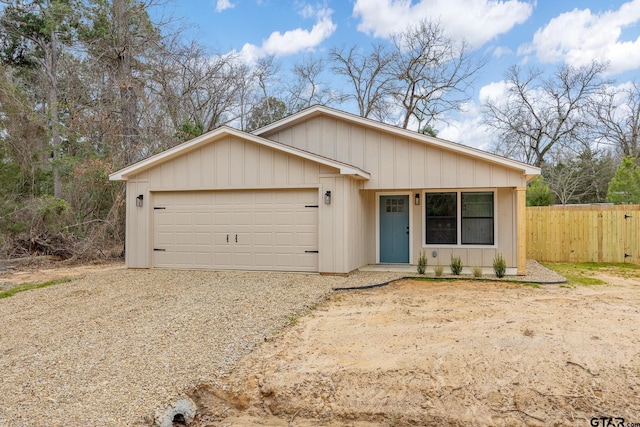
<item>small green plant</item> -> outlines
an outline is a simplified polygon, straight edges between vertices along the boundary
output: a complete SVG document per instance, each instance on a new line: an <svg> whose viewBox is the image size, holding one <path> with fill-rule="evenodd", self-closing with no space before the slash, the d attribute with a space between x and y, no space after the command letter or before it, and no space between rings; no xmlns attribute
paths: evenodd
<svg viewBox="0 0 640 427"><path fill-rule="evenodd" d="M479 278L482 277L483 271L482 267L478 266L473 266L472 271L473 275L475 278Z"/></svg>
<svg viewBox="0 0 640 427"><path fill-rule="evenodd" d="M500 278L504 277L504 276L506 272L506 262L503 257L501 253L499 253L494 257L493 264L494 271L497 277Z"/></svg>
<svg viewBox="0 0 640 427"><path fill-rule="evenodd" d="M438 277L442 276L443 272L443 267L442 265L438 265L434 267L434 272L437 277Z"/></svg>
<svg viewBox="0 0 640 427"><path fill-rule="evenodd" d="M12 296L18 293L34 289L38 289L58 284L70 282L72 279L63 279L53 280L41 283L25 283L8 290L2 291L0 293L0 299L7 298Z"/></svg>
<svg viewBox="0 0 640 427"><path fill-rule="evenodd" d="M427 260L424 252L423 250L420 254L417 267L417 272L422 275L425 274L427 264Z"/></svg>
<svg viewBox="0 0 640 427"><path fill-rule="evenodd" d="M460 256L457 256L451 255L451 259L450 266L452 274L456 275L460 275L462 271L462 262Z"/></svg>

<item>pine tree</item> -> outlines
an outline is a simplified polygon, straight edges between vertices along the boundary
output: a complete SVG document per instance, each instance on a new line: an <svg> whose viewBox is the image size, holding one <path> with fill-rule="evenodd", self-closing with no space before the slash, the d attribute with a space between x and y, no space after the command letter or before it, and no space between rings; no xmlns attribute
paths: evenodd
<svg viewBox="0 0 640 427"><path fill-rule="evenodd" d="M624 157L608 187L607 201L613 203L640 203L640 168L636 164L632 156Z"/></svg>

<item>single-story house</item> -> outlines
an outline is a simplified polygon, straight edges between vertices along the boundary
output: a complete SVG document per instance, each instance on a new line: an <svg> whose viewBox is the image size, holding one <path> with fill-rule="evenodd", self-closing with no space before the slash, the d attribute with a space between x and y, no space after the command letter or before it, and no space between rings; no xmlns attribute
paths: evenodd
<svg viewBox="0 0 640 427"><path fill-rule="evenodd" d="M229 269L247 270L298 271L344 274L369 264L416 264L421 253L426 253L428 266L449 266L451 254L460 256L464 266L491 267L495 256L501 253L507 264L507 274L526 274L525 190L527 182L541 173L539 168L479 150L322 106L314 106L250 133L224 126L110 174L110 180L126 182L126 265L130 268Z"/></svg>

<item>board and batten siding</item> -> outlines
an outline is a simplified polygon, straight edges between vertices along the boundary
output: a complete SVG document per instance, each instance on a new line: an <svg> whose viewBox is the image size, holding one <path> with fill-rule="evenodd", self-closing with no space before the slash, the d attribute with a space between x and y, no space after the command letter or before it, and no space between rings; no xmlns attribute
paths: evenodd
<svg viewBox="0 0 640 427"><path fill-rule="evenodd" d="M361 191L363 181L353 179L349 177L333 175L325 175L320 177L322 195L327 191L332 191L332 200L330 205L322 203L320 207L320 228L319 239L320 263L319 272L348 273L364 265L375 262L375 228L373 228L373 221L368 219L374 214L374 206L368 202L369 197L366 192ZM369 246L366 242L373 242Z"/></svg>
<svg viewBox="0 0 640 427"><path fill-rule="evenodd" d="M303 186L317 186L319 173L336 173L336 170L305 159L290 155L234 137L229 136L183 155L168 161L148 171L151 190L178 190L260 188L293 188Z"/></svg>
<svg viewBox="0 0 640 427"><path fill-rule="evenodd" d="M364 189L448 188L479 187L516 187L526 185L525 178L522 172L458 153L429 145L421 141L413 140L369 128L332 117L318 116L284 129L263 135L272 140L358 167L370 173L372 178L364 184Z"/></svg>
<svg viewBox="0 0 640 427"><path fill-rule="evenodd" d="M340 172L336 169L233 137L226 137L128 178L127 185L126 265L130 268L151 268L152 232L153 194L158 191L201 190L234 190L308 188L320 188L320 174L330 176ZM135 203L137 195L143 195L143 207L137 207Z"/></svg>

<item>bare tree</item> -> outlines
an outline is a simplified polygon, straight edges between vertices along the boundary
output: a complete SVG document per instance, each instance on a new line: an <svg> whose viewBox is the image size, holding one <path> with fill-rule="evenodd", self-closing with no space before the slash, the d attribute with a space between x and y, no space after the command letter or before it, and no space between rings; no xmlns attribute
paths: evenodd
<svg viewBox="0 0 640 427"><path fill-rule="evenodd" d="M393 95L397 91L391 67L395 59L395 54L390 51L380 44L372 46L372 51L365 55L360 46L353 46L349 48L334 49L329 53L329 57L333 64L332 70L337 74L345 77L349 82L353 91L344 96L345 101L352 99L356 101L359 115L363 117L372 116L385 122L389 117Z"/></svg>
<svg viewBox="0 0 640 427"><path fill-rule="evenodd" d="M462 104L470 99L472 83L485 63L484 59L473 53L469 45L464 41L459 43L448 37L439 22L423 19L420 23L394 35L392 39L397 53L394 57L392 67L396 82L395 99L403 106L403 113L400 121L403 128L408 128L412 117L417 121L418 129L431 125L435 119L442 117L443 113L458 110Z"/></svg>
<svg viewBox="0 0 640 427"><path fill-rule="evenodd" d="M337 97L331 89L329 85L321 80L322 75L326 66L324 59L305 56L301 61L293 66L291 70L292 76L291 81L286 85L286 91L288 95L285 100L289 112L293 113L317 104L326 105L332 102Z"/></svg>
<svg viewBox="0 0 640 427"><path fill-rule="evenodd" d="M255 66L251 68L247 65L247 78L243 79L239 91L240 102L239 106L241 110L239 116L241 124L241 129L251 131L276 120L283 116L277 112L282 109L281 101L274 94L284 92L284 88L280 87L277 77L280 70L280 64L276 61L274 56L267 56L257 60ZM287 113L284 110L282 114Z"/></svg>
<svg viewBox="0 0 640 427"><path fill-rule="evenodd" d="M250 76L248 69L236 55L228 55L210 54L197 43L193 42L188 45L168 48L166 54L158 56L153 63L154 71L152 77L154 84L153 90L168 113L174 129L191 128L187 133L192 137L204 132L207 132L238 118L239 95Z"/></svg>
<svg viewBox="0 0 640 427"><path fill-rule="evenodd" d="M590 111L595 121L593 129L598 142L612 146L621 157L630 156L636 159L640 158L640 87L635 81L631 86L616 90L607 87L590 105Z"/></svg>
<svg viewBox="0 0 640 427"><path fill-rule="evenodd" d="M517 66L512 66L508 71L506 77L507 90L504 99L496 100L492 99L485 102L485 123L497 131L501 139L495 151L539 167L544 161L546 156L554 149L582 142L582 138L588 128L587 107L593 96L600 91L608 83L600 78L600 74L605 71L607 65L594 61L590 65L581 67L561 66L550 76L546 78L541 70L532 69L525 73Z"/></svg>
<svg viewBox="0 0 640 427"><path fill-rule="evenodd" d="M545 162L542 166L543 175L551 191L561 204L580 203L597 203L606 201L608 183L614 175L616 162L609 151L596 151L588 147L577 153L566 149L560 153L553 153L553 163Z"/></svg>

